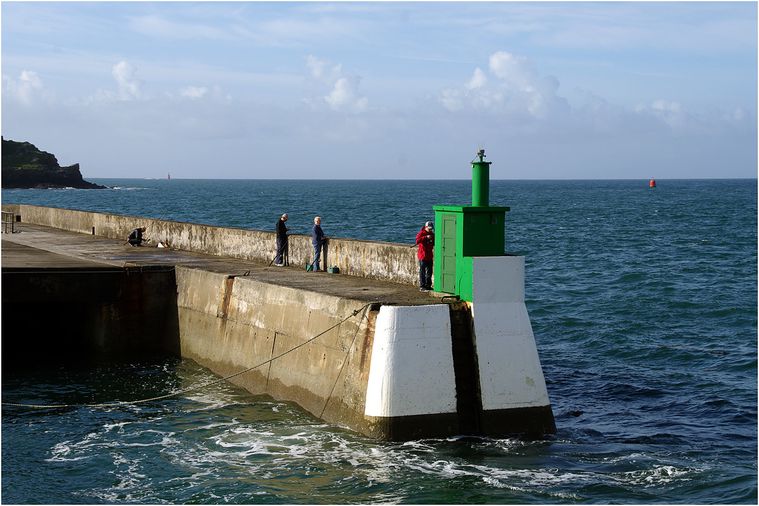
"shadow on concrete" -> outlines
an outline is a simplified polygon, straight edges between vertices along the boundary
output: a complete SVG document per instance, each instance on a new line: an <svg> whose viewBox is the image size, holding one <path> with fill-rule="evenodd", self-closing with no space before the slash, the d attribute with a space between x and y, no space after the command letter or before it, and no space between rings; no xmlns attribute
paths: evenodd
<svg viewBox="0 0 759 506"><path fill-rule="evenodd" d="M180 355L176 281L174 267L88 267L78 268L2 268L2 360L3 376L18 370L49 366L53 364L82 365L176 356Z"/></svg>

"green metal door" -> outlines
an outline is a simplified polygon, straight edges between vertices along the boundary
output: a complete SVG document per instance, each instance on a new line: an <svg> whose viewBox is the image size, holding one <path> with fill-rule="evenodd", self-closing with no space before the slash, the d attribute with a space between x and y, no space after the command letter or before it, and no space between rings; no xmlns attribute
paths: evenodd
<svg viewBox="0 0 759 506"><path fill-rule="evenodd" d="M456 293L456 268L457 256L456 252L457 242L457 215L453 214L442 214L441 255L441 280L440 291L450 293Z"/></svg>

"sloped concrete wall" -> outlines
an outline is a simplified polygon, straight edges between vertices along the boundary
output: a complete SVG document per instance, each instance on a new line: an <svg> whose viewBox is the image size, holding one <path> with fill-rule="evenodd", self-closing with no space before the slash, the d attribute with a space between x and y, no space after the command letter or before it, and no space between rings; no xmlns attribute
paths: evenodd
<svg viewBox="0 0 759 506"><path fill-rule="evenodd" d="M270 262L275 254L275 232L223 227L129 216L20 204L3 204L2 209L20 216L22 222L52 227L75 232L125 240L131 231L138 226L147 226L146 236L156 241L167 241L176 249L249 260ZM322 265L338 266L343 274L415 285L418 281L418 266L415 249L405 244L330 238L327 259ZM311 261L313 251L309 235L290 235L289 257L291 265L304 265Z"/></svg>
<svg viewBox="0 0 759 506"><path fill-rule="evenodd" d="M233 277L192 268L176 267L181 355L192 359L223 377L250 370L229 380L256 394L267 394L279 399L295 402L319 418L368 434L384 437L380 427L374 427L373 421L363 416L374 332L374 324L379 306L373 307L364 302L263 283L247 277Z"/></svg>

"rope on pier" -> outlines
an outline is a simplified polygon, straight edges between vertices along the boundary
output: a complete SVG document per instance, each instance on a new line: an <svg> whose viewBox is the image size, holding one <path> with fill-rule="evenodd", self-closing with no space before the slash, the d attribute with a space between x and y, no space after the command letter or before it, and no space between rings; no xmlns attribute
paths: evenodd
<svg viewBox="0 0 759 506"><path fill-rule="evenodd" d="M103 403L79 404L52 404L48 405L40 404L30 404L2 402L2 406L6 406L39 409L50 409L79 407L98 408L115 407L142 404L178 396L179 395L203 389L228 380L246 373L272 362L312 342L368 308L377 302L370 302L355 310L348 316L342 320L304 342L278 355L258 364L246 369L222 378L200 385L195 385L163 395L149 398L131 401L119 401Z"/></svg>

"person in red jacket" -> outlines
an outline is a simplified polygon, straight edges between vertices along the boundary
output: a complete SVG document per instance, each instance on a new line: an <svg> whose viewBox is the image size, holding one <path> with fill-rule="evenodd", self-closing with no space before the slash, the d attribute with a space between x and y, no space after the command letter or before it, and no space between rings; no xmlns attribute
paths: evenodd
<svg viewBox="0 0 759 506"><path fill-rule="evenodd" d="M434 236L433 223L428 220L416 236L416 243L418 246L417 256L419 261L419 269L420 291L428 291L432 289L433 256Z"/></svg>

